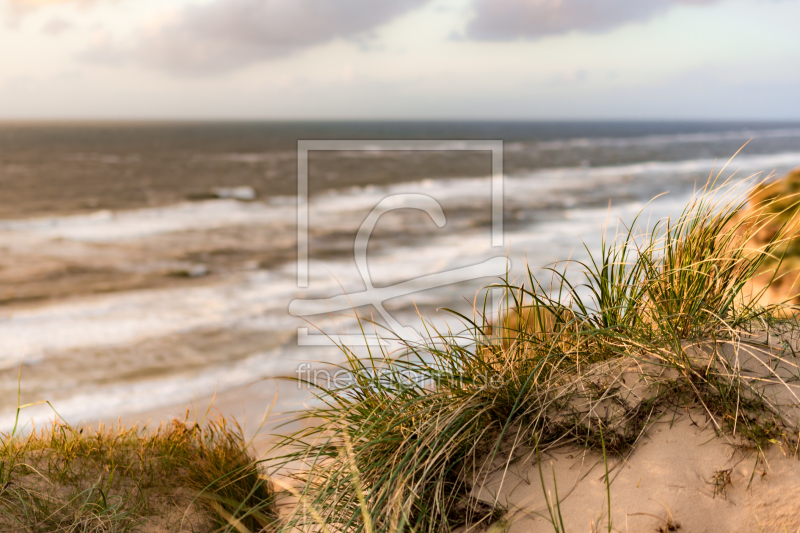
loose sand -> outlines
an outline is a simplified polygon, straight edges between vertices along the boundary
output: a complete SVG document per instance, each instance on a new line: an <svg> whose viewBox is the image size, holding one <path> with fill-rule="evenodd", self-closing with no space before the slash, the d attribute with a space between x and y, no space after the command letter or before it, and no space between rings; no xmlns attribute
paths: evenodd
<svg viewBox="0 0 800 533"><path fill-rule="evenodd" d="M785 438L768 445L762 452L736 433L716 431L725 421L708 416L703 406L671 408L655 418L623 456L608 456L612 530L623 532L657 531L718 532L799 532L800 528L800 462L797 458L797 436L800 388L798 381L797 335L789 332L780 336L760 334L744 335L734 341L683 346L697 369L715 365L722 371L734 371L782 418ZM571 444L543 453L540 465L533 450L508 464L498 464L476 496L488 502L496 501L509 510L506 519L512 532L554 532L544 492L554 506L556 489L566 532L608 531L608 500L603 455ZM647 385L679 379L677 372L640 359L624 358L587 371L583 379L595 382L600 375L627 405L645 400ZM613 402L574 403L586 418L608 418Z"/></svg>
<svg viewBox="0 0 800 533"><path fill-rule="evenodd" d="M666 417L654 424L628 456L609 459L612 523L614 531L628 532L677 530L695 533L710 532L800 532L800 461L791 456L793 452L773 444L762 457L732 439L717 437L704 413L698 410L686 410L674 417ZM581 449L565 447L542 457L542 471L546 488L552 500L554 493L553 474L556 480L561 511L567 532L607 531L607 497L602 454ZM510 533L553 531L544 497L538 467L530 457L509 466L508 471L495 474L481 496L485 499L494 493L505 475L497 500L509 509Z"/></svg>

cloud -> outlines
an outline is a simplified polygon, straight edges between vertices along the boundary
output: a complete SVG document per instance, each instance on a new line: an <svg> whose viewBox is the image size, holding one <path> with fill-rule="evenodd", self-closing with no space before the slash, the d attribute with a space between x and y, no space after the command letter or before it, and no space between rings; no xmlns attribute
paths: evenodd
<svg viewBox="0 0 800 533"><path fill-rule="evenodd" d="M58 35L69 29L70 29L74 26L73 23L66 19L60 17L56 17L49 20L42 28L43 32L49 35Z"/></svg>
<svg viewBox="0 0 800 533"><path fill-rule="evenodd" d="M520 0L473 0L474 16L468 24L466 32L466 37L478 40L513 40L521 38L534 39L549 35L563 34L572 31L581 31L594 33L607 31L629 22L644 22L679 5L697 5L714 3L718 0Z"/></svg>
<svg viewBox="0 0 800 533"><path fill-rule="evenodd" d="M88 0L9 0L12 5L25 6L29 6L34 7L47 5L52 4L64 3L73 2L85 2Z"/></svg>
<svg viewBox="0 0 800 533"><path fill-rule="evenodd" d="M13 4L35 6L41 6L50 4L67 3L89 3L95 0L8 0Z"/></svg>
<svg viewBox="0 0 800 533"><path fill-rule="evenodd" d="M90 7L101 0L4 0L0 0L0 9L1 11L4 3L8 6L6 24L6 26L14 29L18 28L22 18L40 8L45 8L49 6L70 4L78 7L82 9ZM45 32L54 35L61 31L51 32L44 28Z"/></svg>
<svg viewBox="0 0 800 533"><path fill-rule="evenodd" d="M398 0L386 1L364 0L229 0L214 0L206 4L191 4L178 11L165 13L140 29L132 45L122 48L107 40L103 40L87 52L86 57L99 62L120 62L127 59L170 72L188 74L208 74L232 70L260 61L285 55L338 38L363 38L370 30L428 2L430 0Z"/></svg>
<svg viewBox="0 0 800 533"><path fill-rule="evenodd" d="M94 3L98 0L8 0L12 8L20 12L29 11L36 8L60 4L89 5Z"/></svg>

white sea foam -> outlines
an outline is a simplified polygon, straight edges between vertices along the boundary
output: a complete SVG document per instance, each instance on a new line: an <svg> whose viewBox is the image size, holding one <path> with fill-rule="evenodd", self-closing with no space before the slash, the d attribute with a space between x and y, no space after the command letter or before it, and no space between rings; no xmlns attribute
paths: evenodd
<svg viewBox="0 0 800 533"><path fill-rule="evenodd" d="M161 208L152 208L113 212L106 210L84 215L6 221L0 222L0 230L21 231L49 237L91 242L110 242L122 240L143 238L158 234L191 230L209 230L228 226L273 223L294 219L295 212L292 207L253 202L244 203L234 200L210 200L201 202L188 202Z"/></svg>
<svg viewBox="0 0 800 533"><path fill-rule="evenodd" d="M683 133L663 135L647 135L639 137L631 137L615 138L611 137L589 138L579 138L532 143L532 147L541 150L562 150L586 148L619 147L617 148L639 146L656 147L675 144L715 143L729 141L739 141L743 143L750 139L769 139L792 138L800 137L800 128L785 128L783 129L757 130L735 130L723 132L691 133ZM520 143L518 150L528 148L524 144Z"/></svg>
<svg viewBox="0 0 800 533"><path fill-rule="evenodd" d="M237 327L284 331L307 324L288 316L286 309L289 300L304 294L295 287L292 268L283 268L272 272L251 273L238 280L209 287L158 290L94 297L81 302L56 304L7 316L0 320L0 345L7 362L16 364L20 351L40 359L69 350L124 344L199 328ZM202 397L212 392L252 382L262 377L289 373L300 360L336 360L339 350L317 348L312 358L308 347L300 348L291 342L278 349L255 354L236 363L210 367L195 373L93 387L55 400L60 414L71 421L139 412L185 401L189 392ZM520 228L507 233L506 242L516 268L511 277L523 274L525 255L533 267L568 257L584 259L579 233L590 248L596 248L600 226L609 219L606 209L581 209L567 212L564 219ZM492 250L485 235L475 232L464 235L449 235L390 250L371 259L370 268L373 277L383 285L405 281L411 277L447 270L504 251ZM311 293L327 295L360 290L361 280L349 261L318 261L311 264ZM472 299L463 287L443 287L406 297L404 310L392 313L401 323L418 326L414 306L410 303L463 307L462 295ZM328 328L327 332L359 336L356 321L340 316L332 322L323 316L311 317L312 323ZM643 206L634 202L619 206L611 213L612 221L618 216L627 220ZM676 198L656 205L654 216L661 216L681 207L686 198ZM40 422L52 418L52 411L42 408L25 412L25 418ZM13 421L13 412L0 413L0 423ZM419 261L426 257L435 257L437 261ZM458 330L455 317L448 322ZM493 281L482 280L472 288Z"/></svg>
<svg viewBox="0 0 800 533"><path fill-rule="evenodd" d="M291 295L291 283L278 283L278 276L265 273L256 273L238 282L200 287L151 290L90 297L76 302L57 303L34 309L5 314L0 320L0 362L19 362L22 356L35 359L54 353L81 348L123 345L201 327L232 325L245 318L285 307L285 299Z"/></svg>
<svg viewBox="0 0 800 533"><path fill-rule="evenodd" d="M88 390L81 390L68 397L57 399L53 398L59 416L72 423L117 417L146 411L186 401L188 392L198 397L210 396L215 390L224 390L256 380L261 376L289 375L298 362L287 360L281 348L269 351L256 353L234 364L206 369L198 373L172 376L126 383L95 386ZM24 410L22 419L23 424L30 420L40 425L55 418L52 409L45 404ZM16 411L0 412L0 428L10 428L15 424Z"/></svg>
<svg viewBox="0 0 800 533"><path fill-rule="evenodd" d="M29 358L40 358L55 353L82 348L126 344L198 328L230 327L261 316L285 315L289 301L305 292L317 294L337 294L344 290L349 293L363 290L363 283L350 259L311 262L311 290L303 291L296 289L293 266L289 265L272 271L253 272L210 286L150 290L95 296L74 302L55 303L39 308L0 315L0 361L15 362L23 355ZM607 210L583 209L567 212L565 219L544 225L534 224L506 234L507 249L492 248L487 233L475 231L464 234L436 236L412 244L393 247L370 257L370 272L376 284L383 286L476 263L493 256L504 255L508 249L519 258L526 254L535 266L547 261L536 243L547 242L547 256L566 257L580 242L578 235L591 239L608 216ZM616 207L614 212L626 218L641 207L637 202ZM416 301L427 300L425 293L414 294Z"/></svg>
<svg viewBox="0 0 800 533"><path fill-rule="evenodd" d="M198 231L241 225L292 224L296 217L295 202L288 198L277 198L267 202L244 203L233 200L216 200L183 203L171 206L114 212L104 211L83 215L4 221L0 222L0 230L27 232L50 238L60 238L91 242L106 242L145 238L158 234L191 230ZM633 177L638 179L665 180L671 176L706 173L721 169L727 162L708 158L673 162L652 162L591 168L562 168L538 170L505 177L505 196L512 199L541 199L563 190L578 187L585 189L600 186L605 182ZM491 191L489 178L454 178L438 180L425 180L382 187L373 186L340 191L312 198L310 212L326 227L337 227L337 217L358 211L369 210L387 195L405 192L421 192L435 198L486 202ZM739 156L728 165L727 172L739 171L747 173L800 166L800 151L779 154Z"/></svg>

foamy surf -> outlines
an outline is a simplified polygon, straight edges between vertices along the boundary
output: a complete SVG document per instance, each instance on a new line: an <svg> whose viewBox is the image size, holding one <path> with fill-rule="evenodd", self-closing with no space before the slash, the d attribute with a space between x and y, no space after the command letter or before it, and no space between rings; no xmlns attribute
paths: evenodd
<svg viewBox="0 0 800 533"><path fill-rule="evenodd" d="M310 324L287 315L288 301L305 296L296 287L292 269L288 266L271 272L255 272L215 286L152 291L95 297L74 303L56 304L7 316L0 323L0 344L5 365L15 367L23 353L29 365L23 370L26 377L36 374L36 366L63 354L98 353L115 346L131 345L159 337L164 338L164 356L180 358L180 350L169 345L169 335L214 329L271 331L284 336L288 333L290 341L268 352L258 352L242 360L160 378L108 385L87 384L71 393L54 393L45 398L59 406L59 414L69 420L92 419L144 411L190 399L190 394L203 395L248 383L266 377L285 374L300 362L309 359L309 347L298 348L292 332ZM578 260L586 258L578 234L586 236L585 244L594 249L599 228L611 217L629 218L643 206L637 202L606 209L570 210L563 219L508 232L506 238L515 267L510 276L524 275L525 257L535 266L569 257ZM413 246L397 247L371 258L370 270L375 279L387 284L473 262L492 254L476 252L486 248L486 236L478 232L461 236L447 236ZM500 280L484 279L468 285L450 286L410 295L392 303L397 320L421 329L415 312L418 307L432 312L441 305L470 311L463 298L471 301L480 287ZM320 296L360 290L360 282L349 261L318 261L311 264L311 293ZM347 313L339 313L332 319L322 315L310 317L311 323L324 328L326 332L356 338L360 335L359 324ZM334 361L342 356L337 349L318 348L314 359ZM53 417L47 406L25 413L25 418L43 421ZM455 316L438 315L439 327L462 328ZM662 204L659 215L683 200ZM437 257L437 261L420 264L418 257ZM13 410L6 408L2 419L12 420Z"/></svg>
<svg viewBox="0 0 800 533"><path fill-rule="evenodd" d="M213 200L183 203L171 206L114 212L106 210L90 214L22 220L0 221L0 230L31 233L49 238L102 243L145 238L155 235L185 231L203 231L234 226L282 224L293 224L296 216L295 199L279 197L267 202L241 202L234 200ZM710 158L673 162L647 162L616 166L543 169L504 177L506 199L512 202L529 199L557 201L570 189L590 190L613 182L635 179L658 183L668 177L679 180L681 176L710 175L726 166L726 174L762 172L765 176L774 169L787 169L800 165L800 151L766 155L739 155L729 163L724 160ZM491 191L489 178L451 178L440 180L428 179L386 186L371 186L332 191L312 198L310 209L321 225L343 228L352 223L350 219L339 220L337 216L370 209L387 195L411 192L428 194L434 198L465 202L469 205L486 202Z"/></svg>

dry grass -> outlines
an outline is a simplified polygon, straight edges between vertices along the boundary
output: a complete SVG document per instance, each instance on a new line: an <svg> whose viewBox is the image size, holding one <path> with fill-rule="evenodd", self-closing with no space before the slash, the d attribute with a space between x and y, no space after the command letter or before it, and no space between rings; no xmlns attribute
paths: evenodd
<svg viewBox="0 0 800 533"><path fill-rule="evenodd" d="M240 428L223 420L211 421L201 427L176 420L151 432L136 428L100 428L95 431L80 429L58 422L24 436L4 435L0 447L0 528L9 531L31 532L182 531L237 531L236 525L252 526L250 530L259 530L275 521L274 500L271 486L261 478L257 464L246 450Z"/></svg>
<svg viewBox="0 0 800 533"><path fill-rule="evenodd" d="M749 200L749 209L763 212L766 216L770 216L771 220L752 236L751 243L755 246L762 246L772 238L783 227L794 237L798 229L798 209L797 200L800 195L800 169L796 169L780 180L760 184L752 190ZM760 288L769 284L768 298L772 301L788 301L794 304L800 303L800 240L792 238L772 257L768 258L763 267L763 272L753 280L753 286Z"/></svg>

